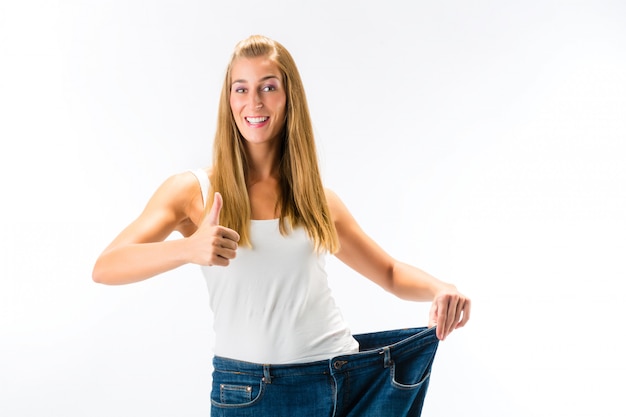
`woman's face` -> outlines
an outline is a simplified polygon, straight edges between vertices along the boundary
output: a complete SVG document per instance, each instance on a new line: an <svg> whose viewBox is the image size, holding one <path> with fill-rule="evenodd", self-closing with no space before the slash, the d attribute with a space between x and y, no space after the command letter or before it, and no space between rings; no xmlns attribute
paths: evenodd
<svg viewBox="0 0 626 417"><path fill-rule="evenodd" d="M286 93L284 87L282 75L277 65L267 57L257 57L253 58L236 58L231 68L231 75L230 106L238 128L243 137L251 144L277 143L285 122L286 102Z"/></svg>

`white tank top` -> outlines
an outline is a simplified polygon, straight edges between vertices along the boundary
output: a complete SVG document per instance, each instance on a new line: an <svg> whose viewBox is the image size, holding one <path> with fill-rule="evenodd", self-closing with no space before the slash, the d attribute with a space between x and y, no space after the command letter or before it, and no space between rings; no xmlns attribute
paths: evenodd
<svg viewBox="0 0 626 417"><path fill-rule="evenodd" d="M210 303L214 316L214 326L216 337L214 351L216 355L254 363L279 364L308 362L326 359L339 355L357 352L358 346L333 299L325 270L325 254L317 254L307 232L299 226L286 236L280 235L278 219L270 220L252 220L250 227L251 248L239 247L236 256L227 267L201 267L209 290ZM206 205L209 184L206 172L199 170L194 172L202 187L203 198Z"/></svg>

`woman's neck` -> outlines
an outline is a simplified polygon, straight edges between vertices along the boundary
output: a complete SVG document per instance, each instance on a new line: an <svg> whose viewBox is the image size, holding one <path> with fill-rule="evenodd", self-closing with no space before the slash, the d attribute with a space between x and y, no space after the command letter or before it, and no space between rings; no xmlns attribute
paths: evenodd
<svg viewBox="0 0 626 417"><path fill-rule="evenodd" d="M251 146L249 145L246 150L248 163L248 186L251 186L258 182L263 182L270 179L277 180L279 173L278 151L276 146Z"/></svg>

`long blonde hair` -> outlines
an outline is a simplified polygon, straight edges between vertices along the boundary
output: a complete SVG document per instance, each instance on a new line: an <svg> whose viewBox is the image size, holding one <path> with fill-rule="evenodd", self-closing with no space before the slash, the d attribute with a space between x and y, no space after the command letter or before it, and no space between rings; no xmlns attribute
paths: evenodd
<svg viewBox="0 0 626 417"><path fill-rule="evenodd" d="M314 243L316 250L327 250L334 254L339 248L338 236L328 206L319 170L312 124L305 93L300 75L292 56L280 43L260 35L254 35L237 43L228 65L221 93L213 152L213 164L211 183L213 190L221 193L224 203L220 216L220 224L237 231L241 236L240 244L250 246L250 229L251 211L247 187L248 166L243 143L244 139L238 129L230 106L231 72L233 61L237 58L267 57L277 65L282 73L286 96L286 116L279 159L279 199L277 206L280 211L280 232L285 235L293 226L303 226ZM212 206L212 193L207 208Z"/></svg>

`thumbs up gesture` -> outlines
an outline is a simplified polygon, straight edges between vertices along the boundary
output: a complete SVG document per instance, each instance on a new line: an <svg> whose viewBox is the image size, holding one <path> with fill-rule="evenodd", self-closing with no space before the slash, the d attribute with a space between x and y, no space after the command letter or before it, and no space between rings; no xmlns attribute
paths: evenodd
<svg viewBox="0 0 626 417"><path fill-rule="evenodd" d="M209 212L206 217L205 221L207 221L213 226L218 226L219 224L220 213L223 205L223 200L220 193L216 191L214 198L213 204Z"/></svg>
<svg viewBox="0 0 626 417"><path fill-rule="evenodd" d="M196 231L189 239L193 240L193 246L192 250L195 254L191 262L202 265L217 266L228 266L231 259L235 258L240 236L237 232L231 229L219 225L220 214L223 204L222 195L216 192L214 198L213 205Z"/></svg>

